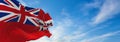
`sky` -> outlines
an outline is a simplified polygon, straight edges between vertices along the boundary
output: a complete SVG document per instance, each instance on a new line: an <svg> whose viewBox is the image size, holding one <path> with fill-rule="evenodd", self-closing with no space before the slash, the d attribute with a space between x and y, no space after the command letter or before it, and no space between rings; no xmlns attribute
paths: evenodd
<svg viewBox="0 0 120 42"><path fill-rule="evenodd" d="M119 24L120 20L120 0L17 0L19 1L24 5L30 7L36 8L40 8L44 10L46 12L50 13L51 16L53 20L53 24L54 26L50 28L49 27L51 34L52 32L52 36L49 38L45 37L39 38L40 39L29 41L32 42L119 42L120 40L120 22Z"/></svg>

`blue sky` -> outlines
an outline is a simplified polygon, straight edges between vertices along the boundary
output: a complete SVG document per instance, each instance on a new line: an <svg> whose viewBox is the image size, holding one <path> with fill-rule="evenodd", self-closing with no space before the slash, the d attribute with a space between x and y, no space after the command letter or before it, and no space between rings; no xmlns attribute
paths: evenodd
<svg viewBox="0 0 120 42"><path fill-rule="evenodd" d="M19 0L20 2L26 6L37 8L41 8L47 12L50 13L50 14L53 19L54 26L50 28L51 33L53 34L51 38L43 37L37 40L31 41L29 42L119 42L120 40L120 22L119 24L120 20L120 0L33 0L35 1L31 0Z"/></svg>

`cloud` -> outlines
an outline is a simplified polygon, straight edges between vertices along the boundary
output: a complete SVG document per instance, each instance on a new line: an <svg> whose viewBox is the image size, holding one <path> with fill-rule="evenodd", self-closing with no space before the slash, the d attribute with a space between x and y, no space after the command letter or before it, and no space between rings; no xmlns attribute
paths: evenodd
<svg viewBox="0 0 120 42"><path fill-rule="evenodd" d="M80 9L80 12L82 12L84 16L88 16L90 13L91 9L98 8L102 7L101 6L102 1L100 0L94 0L94 1L87 3L89 2L82 4L80 2L80 7L79 5Z"/></svg>
<svg viewBox="0 0 120 42"><path fill-rule="evenodd" d="M120 5L120 2L119 4L120 0L105 0L104 4L103 5L100 9L100 11L97 16L96 15L93 19L93 24L95 24L95 25L103 22L107 20L113 18L111 17L115 17L113 16L117 14L120 12L120 7L119 9Z"/></svg>
<svg viewBox="0 0 120 42"><path fill-rule="evenodd" d="M89 28L85 26L87 25L78 27L80 29L73 31L73 33L72 34L64 36L63 39L65 42L79 42L81 40L86 38L89 34L89 33L93 34L91 33L94 32L98 30L103 29L109 25L105 24L103 26L99 27L96 28L96 27L84 32L83 31L82 29L87 28Z"/></svg>
<svg viewBox="0 0 120 42"><path fill-rule="evenodd" d="M66 9L64 8L63 7L61 14L65 16L67 18L71 17L70 16Z"/></svg>
<svg viewBox="0 0 120 42"><path fill-rule="evenodd" d="M101 7L101 5L102 1L100 0L94 0L93 2L87 3L84 5L86 8L97 8Z"/></svg>
<svg viewBox="0 0 120 42"><path fill-rule="evenodd" d="M98 36L92 37L94 38L84 39L79 42L100 42L104 41L107 37L113 36L119 33L120 33L120 31L115 31L117 32L112 32L108 33Z"/></svg>

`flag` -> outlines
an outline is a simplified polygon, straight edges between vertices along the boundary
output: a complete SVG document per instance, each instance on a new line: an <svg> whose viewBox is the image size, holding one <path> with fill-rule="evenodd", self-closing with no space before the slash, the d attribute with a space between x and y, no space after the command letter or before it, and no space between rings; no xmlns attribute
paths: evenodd
<svg viewBox="0 0 120 42"><path fill-rule="evenodd" d="M52 24L52 19L49 14L50 13L45 13L42 9L36 8L27 7L21 4L16 0L0 0L0 42L27 42L25 41L35 40L41 37L45 36L50 37L51 35L51 34L48 29L50 26L54 26Z"/></svg>

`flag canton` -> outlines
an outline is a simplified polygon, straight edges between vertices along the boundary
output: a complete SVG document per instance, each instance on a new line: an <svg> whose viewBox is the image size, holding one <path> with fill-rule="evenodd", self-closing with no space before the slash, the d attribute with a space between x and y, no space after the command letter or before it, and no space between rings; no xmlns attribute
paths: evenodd
<svg viewBox="0 0 120 42"><path fill-rule="evenodd" d="M38 25L35 20L34 22L35 19L35 16L37 16L39 11L41 10L37 8L33 8L24 6L21 4L16 0L0 0L0 8L1 6L0 11L0 21L7 22L19 22L24 24L28 24L36 26L38 26Z"/></svg>

